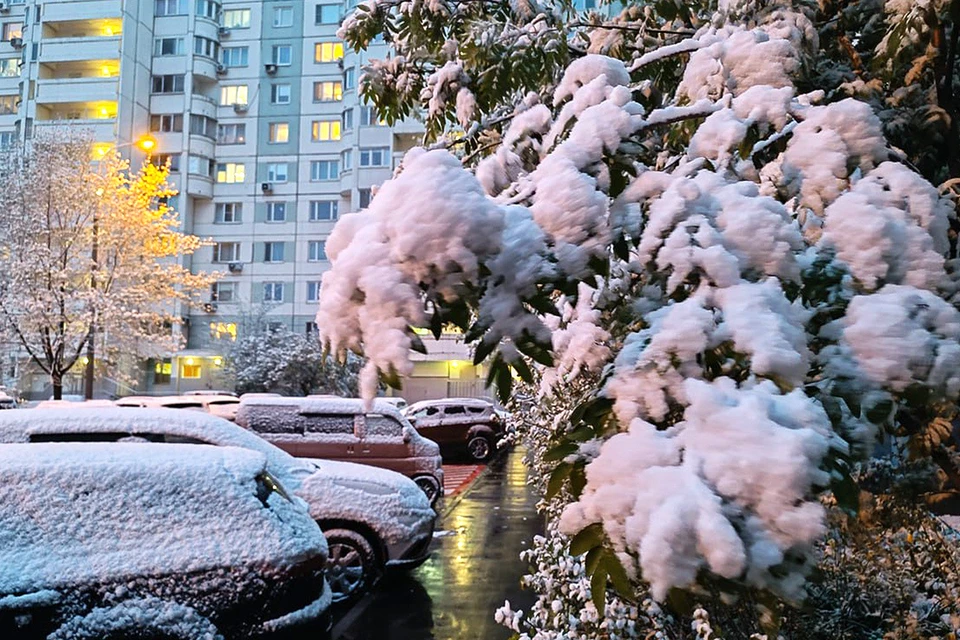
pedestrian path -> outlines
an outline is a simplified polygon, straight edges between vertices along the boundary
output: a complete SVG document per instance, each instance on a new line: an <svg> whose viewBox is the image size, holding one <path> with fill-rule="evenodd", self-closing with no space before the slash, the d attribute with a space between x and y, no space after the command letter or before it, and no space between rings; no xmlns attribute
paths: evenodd
<svg viewBox="0 0 960 640"><path fill-rule="evenodd" d="M479 464L467 464L465 465L444 465L444 496L449 497L456 496L468 487L487 466Z"/></svg>

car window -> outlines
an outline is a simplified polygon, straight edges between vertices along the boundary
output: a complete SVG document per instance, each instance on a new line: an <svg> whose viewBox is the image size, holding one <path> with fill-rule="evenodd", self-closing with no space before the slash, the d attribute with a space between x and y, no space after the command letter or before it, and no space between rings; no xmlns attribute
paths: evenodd
<svg viewBox="0 0 960 640"><path fill-rule="evenodd" d="M444 408L445 415L450 415L459 416L465 414L465 410L463 406L458 405L456 406L448 406Z"/></svg>
<svg viewBox="0 0 960 640"><path fill-rule="evenodd" d="M398 421L391 417L377 414L369 414L365 416L365 434L368 436L377 436L402 437L402 426Z"/></svg>
<svg viewBox="0 0 960 640"><path fill-rule="evenodd" d="M36 433L29 436L30 442L37 443L78 442L116 442L122 439L130 437L130 432L78 433Z"/></svg>
<svg viewBox="0 0 960 640"><path fill-rule="evenodd" d="M260 406L252 405L246 407L248 427L255 432L267 434L303 434L303 426L300 422L300 418L296 407L271 406L267 405Z"/></svg>
<svg viewBox="0 0 960 640"><path fill-rule="evenodd" d="M469 406L471 407L467 407L467 408L470 413L477 414L482 414L486 411L485 407L475 406Z"/></svg>
<svg viewBox="0 0 960 640"><path fill-rule="evenodd" d="M164 408L183 409L198 409L202 410L204 408L202 402L171 402L169 403L165 403L162 405Z"/></svg>
<svg viewBox="0 0 960 640"><path fill-rule="evenodd" d="M349 414L301 414L304 421L306 433L354 435L354 416Z"/></svg>
<svg viewBox="0 0 960 640"><path fill-rule="evenodd" d="M212 406L225 405L230 405L239 404L239 399L225 399L223 400L217 400L208 402L208 405Z"/></svg>

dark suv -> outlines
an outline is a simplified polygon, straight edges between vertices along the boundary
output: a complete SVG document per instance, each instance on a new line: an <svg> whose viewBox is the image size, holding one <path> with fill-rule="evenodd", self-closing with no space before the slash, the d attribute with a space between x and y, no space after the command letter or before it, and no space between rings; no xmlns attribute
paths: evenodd
<svg viewBox="0 0 960 640"><path fill-rule="evenodd" d="M404 413L419 433L439 445L444 456L467 454L474 461L486 461L492 456L505 429L504 414L488 401L480 399L460 398L418 402L408 407Z"/></svg>

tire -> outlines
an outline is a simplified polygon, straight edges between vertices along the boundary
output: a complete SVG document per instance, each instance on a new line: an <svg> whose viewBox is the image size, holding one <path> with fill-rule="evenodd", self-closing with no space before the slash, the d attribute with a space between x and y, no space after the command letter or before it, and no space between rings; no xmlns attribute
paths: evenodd
<svg viewBox="0 0 960 640"><path fill-rule="evenodd" d="M495 446L490 437L485 435L474 435L467 441L467 452L471 459L477 462L485 462L491 458L495 450Z"/></svg>
<svg viewBox="0 0 960 640"><path fill-rule="evenodd" d="M435 506L442 494L442 489L438 480L433 475L423 475L412 478L421 489L427 497L431 506Z"/></svg>
<svg viewBox="0 0 960 640"><path fill-rule="evenodd" d="M332 528L323 532L330 550L326 567L326 575L332 591L334 603L348 602L356 599L375 584L381 573L381 568L374 547L365 536L353 530L344 528Z"/></svg>

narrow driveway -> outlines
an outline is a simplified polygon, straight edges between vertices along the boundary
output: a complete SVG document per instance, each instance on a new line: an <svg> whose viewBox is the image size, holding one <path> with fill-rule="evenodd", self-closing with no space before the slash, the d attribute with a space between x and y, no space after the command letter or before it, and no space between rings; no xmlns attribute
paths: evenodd
<svg viewBox="0 0 960 640"><path fill-rule="evenodd" d="M423 566L411 573L386 578L374 592L358 603L334 628L334 639L342 640L506 640L513 633L495 623L494 611L508 598L514 608L528 610L533 600L532 595L521 590L519 582L527 567L518 554L528 546L533 535L542 532L542 524L535 510L536 498L526 485L527 471L522 461L522 451L515 449L492 463L487 471L453 505L438 524L439 533L434 539L432 556Z"/></svg>

